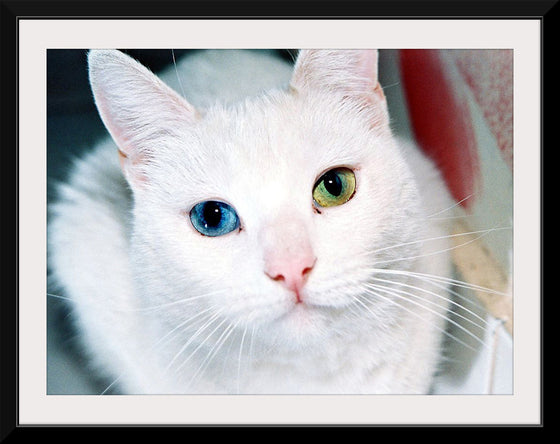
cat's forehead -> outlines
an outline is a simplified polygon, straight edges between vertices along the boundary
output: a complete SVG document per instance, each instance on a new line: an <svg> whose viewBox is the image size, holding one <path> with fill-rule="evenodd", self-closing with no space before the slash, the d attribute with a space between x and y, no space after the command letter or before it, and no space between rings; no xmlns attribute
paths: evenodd
<svg viewBox="0 0 560 444"><path fill-rule="evenodd" d="M358 167L375 152L375 139L365 125L351 113L335 109L329 100L316 100L312 102L287 95L279 95L247 101L235 107L215 107L206 111L195 129L186 130L184 143L178 145L179 155L177 159L164 167L162 180L168 183L177 175L178 180L169 185L192 203L211 198L235 201L244 198L262 200L261 204L271 205L281 200L288 201L300 194L307 196L316 180L328 169L341 166Z"/></svg>
<svg viewBox="0 0 560 444"><path fill-rule="evenodd" d="M309 182L315 180L314 171L324 163L320 150L316 149L314 139L310 137L302 137L301 130L294 121L282 112L269 111L265 113L245 108L241 110L222 110L209 117L201 129L200 141L206 154L205 159L204 178L205 184L199 191L229 199L237 200L243 198L260 199L264 196L266 201L273 196L277 200L287 193L299 187L309 187Z"/></svg>
<svg viewBox="0 0 560 444"><path fill-rule="evenodd" d="M272 169L292 171L310 167L316 168L327 167L334 163L342 163L356 161L367 154L364 144L368 144L370 136L367 127L343 110L339 109L331 102L325 99L305 100L286 94L279 94L246 101L236 107L228 108L216 108L209 111L204 120L199 137L204 140L208 150L214 150L230 162L231 166L260 166L264 169Z"/></svg>

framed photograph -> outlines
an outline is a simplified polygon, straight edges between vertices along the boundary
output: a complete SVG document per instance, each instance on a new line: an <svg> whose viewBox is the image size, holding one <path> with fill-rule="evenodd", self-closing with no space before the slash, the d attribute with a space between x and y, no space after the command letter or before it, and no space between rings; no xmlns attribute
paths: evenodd
<svg viewBox="0 0 560 444"><path fill-rule="evenodd" d="M12 90L3 106L15 116L14 127L3 122L4 145L16 147L16 290L2 308L3 348L13 360L1 382L15 398L4 409L6 432L30 426L307 425L317 426L446 425L542 426L542 159L544 31L552 27L554 3L515 2L515 15L494 1L476 12L463 1L421 14L417 7L397 12L399 2L351 6L325 4L327 15L296 15L277 4L232 16L216 16L199 4L187 14L185 5L139 2L140 15L129 16L126 2L116 2L101 13L92 2L47 14L5 1L3 19L14 33L1 57L12 55L13 85L3 62L3 91Z"/></svg>

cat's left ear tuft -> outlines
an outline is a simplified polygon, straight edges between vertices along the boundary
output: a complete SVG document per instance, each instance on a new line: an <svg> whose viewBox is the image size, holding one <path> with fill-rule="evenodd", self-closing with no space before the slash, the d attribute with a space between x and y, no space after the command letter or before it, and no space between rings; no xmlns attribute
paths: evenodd
<svg viewBox="0 0 560 444"><path fill-rule="evenodd" d="M164 139L178 128L192 125L196 118L196 110L148 69L132 58L117 50L91 50L88 55L89 79L97 108L105 125L118 147L122 169L127 179L133 188L141 186L147 181L146 168L152 159L158 156L158 146L162 145Z"/></svg>
<svg viewBox="0 0 560 444"><path fill-rule="evenodd" d="M325 91L358 101L366 106L375 106L380 110L386 113L386 100L378 78L378 51L373 49L363 50L318 50L301 50L298 55L290 85L297 92Z"/></svg>

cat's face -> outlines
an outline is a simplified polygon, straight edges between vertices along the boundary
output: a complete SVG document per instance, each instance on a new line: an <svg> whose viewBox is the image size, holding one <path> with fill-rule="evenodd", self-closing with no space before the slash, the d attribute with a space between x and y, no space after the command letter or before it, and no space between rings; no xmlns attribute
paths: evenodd
<svg viewBox="0 0 560 444"><path fill-rule="evenodd" d="M157 94L163 122L146 115L158 129L142 133L142 121L134 131L112 116L113 109L105 107L115 87L102 88L96 95L100 109L121 151L123 169L135 193L135 227L133 241L133 264L139 290L150 304L188 300L169 307L164 321L169 329L198 313L217 313L238 331L253 330L253 339L277 347L297 347L322 343L331 335L342 335L340 326L353 328L364 305L359 296L364 292L375 267L384 268L386 260L403 254L403 249L384 249L413 239L417 226L414 212L419 200L412 176L389 131L384 98L377 85L374 58L369 68L351 66L360 52L303 53L297 61L291 91L279 92L227 109L219 108L198 112L164 88ZM327 76L333 67L353 75L370 75L365 87L357 86ZM377 310L386 313L392 309L389 303L380 301ZM119 63L139 69L117 55ZM369 313L363 318L374 319Z"/></svg>

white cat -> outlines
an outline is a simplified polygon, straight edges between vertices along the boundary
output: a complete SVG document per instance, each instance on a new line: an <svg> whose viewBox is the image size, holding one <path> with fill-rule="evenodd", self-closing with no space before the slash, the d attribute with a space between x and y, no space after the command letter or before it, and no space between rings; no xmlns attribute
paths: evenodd
<svg viewBox="0 0 560 444"><path fill-rule="evenodd" d="M288 85L232 103L235 98L284 78L286 68L268 56L239 51L211 51L178 68L190 103L138 63L117 50L92 50L89 54L90 80L98 109L111 137L77 163L67 184L62 185L49 228L49 258L54 278L70 300L84 348L96 370L115 381L123 393L427 393L438 365L449 297L445 289L416 278L415 272L450 278L446 220L427 217L453 204L434 166L414 147L392 136L385 97L377 78L377 52L373 50L301 50ZM256 67L256 76L236 78L238 63ZM212 102L223 92L228 105ZM216 71L230 74L216 79Z"/></svg>

